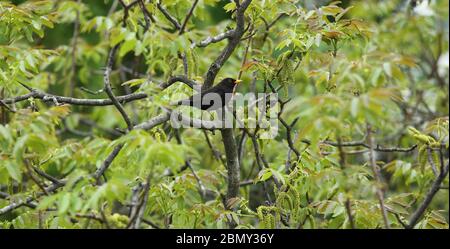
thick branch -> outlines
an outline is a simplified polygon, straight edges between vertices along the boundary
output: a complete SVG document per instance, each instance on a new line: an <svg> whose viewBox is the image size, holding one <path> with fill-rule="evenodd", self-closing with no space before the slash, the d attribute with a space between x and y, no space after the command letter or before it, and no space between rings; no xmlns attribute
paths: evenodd
<svg viewBox="0 0 450 249"><path fill-rule="evenodd" d="M196 89L196 87L199 87L199 84L193 80L189 79L187 76L183 75L175 75L177 76L172 76L166 83L162 83L158 86L163 89L167 88L173 84L177 82L181 82L185 84L191 88Z"/></svg>
<svg viewBox="0 0 450 249"><path fill-rule="evenodd" d="M165 114L161 114L147 121L142 123L135 126L134 125L134 129L141 129L148 130L153 128L158 125L163 123L169 120L170 116L170 114L168 113L163 113Z"/></svg>
<svg viewBox="0 0 450 249"><path fill-rule="evenodd" d="M233 129L222 129L221 133L225 150L227 161L228 183L227 200L229 200L238 196L240 183L240 173L239 162L238 158L236 141L234 135Z"/></svg>
<svg viewBox="0 0 450 249"><path fill-rule="evenodd" d="M379 152L403 152L408 153L406 152L411 152L417 148L417 144L407 148L393 147L388 148L386 147L382 147L379 145L373 146L372 150ZM359 146L367 148L371 147L369 145L363 141L352 141L350 142L344 142L339 146L346 147L355 147ZM322 143L333 146L335 146L336 147L340 145L336 142L326 140L322 142ZM311 143L307 140L302 140L302 142L309 144Z"/></svg>
<svg viewBox="0 0 450 249"><path fill-rule="evenodd" d="M26 94L14 97L1 100L4 104L12 104L23 101L30 99L28 98L40 99L44 101L48 101L52 102L56 101L61 104L66 104L86 106L102 106L113 105L113 101L110 99L88 99L76 98L61 96L43 92L39 90L30 88L31 92ZM183 76L173 76L166 82L160 84L157 86L163 90L167 88L173 84L177 82L181 82L187 85L192 88L196 88L198 85L198 83ZM116 97L117 101L121 103L126 103L146 98L149 96L146 93L139 92Z"/></svg>
<svg viewBox="0 0 450 249"><path fill-rule="evenodd" d="M27 94L22 95L15 97L2 100L7 104L11 104L27 100L28 98L40 99L44 101L53 101L54 98L58 103L75 105L88 106L105 106L114 104L110 99L85 99L60 96L42 92L33 88L33 91ZM133 93L127 95L115 97L120 103L125 103L146 98L149 96L144 93Z"/></svg>
<svg viewBox="0 0 450 249"><path fill-rule="evenodd" d="M4 214L15 209L25 205L29 205L31 203L37 198L41 197L41 196L45 195L45 192L40 192L32 196L30 196L25 199L26 200L20 200L16 202L11 203L11 204L0 209L0 215ZM61 184L53 184L46 188L45 187L46 192L50 193L65 185L65 182L61 182Z"/></svg>
<svg viewBox="0 0 450 249"><path fill-rule="evenodd" d="M113 150L108 156L104 162L102 163L101 167L97 169L93 175L93 176L97 181L98 183L99 179L109 167L113 161L119 153L123 147L125 145L121 144L118 144L120 145L116 145Z"/></svg>

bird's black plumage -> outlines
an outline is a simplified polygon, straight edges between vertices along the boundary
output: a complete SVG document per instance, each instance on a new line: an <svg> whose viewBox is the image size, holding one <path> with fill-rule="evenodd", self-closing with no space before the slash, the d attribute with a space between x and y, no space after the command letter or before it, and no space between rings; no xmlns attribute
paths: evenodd
<svg viewBox="0 0 450 249"><path fill-rule="evenodd" d="M215 110L221 108L226 105L229 101L233 92L236 86L240 81L230 78L224 78L220 83L213 87L207 90L201 92L192 96L188 99L182 100L177 102L176 105L183 105L196 107L200 107L201 110L209 110L207 111ZM209 94L214 93L216 94Z"/></svg>

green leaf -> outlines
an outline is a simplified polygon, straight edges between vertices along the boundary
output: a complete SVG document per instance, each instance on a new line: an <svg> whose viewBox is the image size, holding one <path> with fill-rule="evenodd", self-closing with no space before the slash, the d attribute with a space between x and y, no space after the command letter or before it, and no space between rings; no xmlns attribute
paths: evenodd
<svg viewBox="0 0 450 249"><path fill-rule="evenodd" d="M135 86L139 85L147 81L148 80L144 78L142 79L133 79L125 82L121 84L123 86L127 85L132 87Z"/></svg>
<svg viewBox="0 0 450 249"><path fill-rule="evenodd" d="M257 182L261 182L265 181L271 177L272 177L273 173L271 169L265 169L261 170L258 174L257 178Z"/></svg>
<svg viewBox="0 0 450 249"><path fill-rule="evenodd" d="M359 110L359 98L352 98L350 111L352 116L352 117L356 118L358 116Z"/></svg>
<svg viewBox="0 0 450 249"><path fill-rule="evenodd" d="M231 2L225 5L224 8L226 11L226 12L230 12L236 10L236 6L237 7L235 2L233 1L231 1Z"/></svg>
<svg viewBox="0 0 450 249"><path fill-rule="evenodd" d="M23 158L25 149L25 145L28 140L29 136L28 134L19 138L14 145L13 154L16 160L16 162L21 163L23 162Z"/></svg>
<svg viewBox="0 0 450 249"><path fill-rule="evenodd" d="M69 208L71 200L71 194L70 192L66 192L61 198L59 202L59 206L58 213L61 215L67 212Z"/></svg>
<svg viewBox="0 0 450 249"><path fill-rule="evenodd" d="M126 29L120 28L114 28L116 29L112 29L111 34L111 38L110 42L111 46L115 46L124 40L127 33L126 34Z"/></svg>
<svg viewBox="0 0 450 249"><path fill-rule="evenodd" d="M11 178L12 178L18 182L21 182L22 178L21 170L20 169L20 165L16 164L11 161L6 161L4 164Z"/></svg>
<svg viewBox="0 0 450 249"><path fill-rule="evenodd" d="M125 41L122 45L120 49L119 55L122 56L123 56L127 53L135 48L137 42L135 38L131 38L131 39Z"/></svg>

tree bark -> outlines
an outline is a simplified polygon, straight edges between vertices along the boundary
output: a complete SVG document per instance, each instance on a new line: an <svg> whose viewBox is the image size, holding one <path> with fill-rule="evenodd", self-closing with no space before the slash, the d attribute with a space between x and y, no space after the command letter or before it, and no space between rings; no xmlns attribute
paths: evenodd
<svg viewBox="0 0 450 249"><path fill-rule="evenodd" d="M233 129L222 129L221 133L223 140L224 147L227 160L226 159L227 164L228 184L227 195L226 197L227 209L229 208L228 204L228 200L229 200L238 196L240 180L240 171L238 155L236 142Z"/></svg>

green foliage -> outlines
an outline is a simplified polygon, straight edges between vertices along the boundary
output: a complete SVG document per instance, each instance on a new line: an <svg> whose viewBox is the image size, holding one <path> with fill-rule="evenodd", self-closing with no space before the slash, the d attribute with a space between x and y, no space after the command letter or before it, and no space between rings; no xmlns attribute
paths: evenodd
<svg viewBox="0 0 450 249"><path fill-rule="evenodd" d="M422 15L411 6L403 6L403 1L338 1L309 8L302 1L279 0L275 1L253 1L245 14L246 24L244 38L220 71L215 81L243 73L239 92L270 91L269 83L279 89L279 97L289 101L283 107L282 117L289 123L298 119L288 131L281 123L276 139L244 139L242 143L241 182L251 182L240 187L239 197L225 201L228 182L225 154L220 134L191 128L176 131L166 123L147 131L135 129L125 134L117 129L126 125L115 106L64 105L54 100L29 97L6 103L14 113L0 103L0 195L0 209L16 202L28 203L0 215L0 228L127 228L134 222L133 207L143 208L141 228L225 228L233 224L238 228L381 228L385 226L377 195L380 188L384 191L387 217L392 228L402 228L423 200L442 165L448 164L448 64L439 59L448 56L448 1L438 0L429 6L433 16ZM126 12L120 4L113 8L115 0L100 1L44 0L20 3L16 1L0 1L0 101L30 93L28 87L51 94L86 99L105 99L103 75L108 53L112 47L120 45L110 78L116 96L143 91L149 97L123 104L134 125L143 122L162 113L170 102L191 94L191 88L178 82L163 91L156 86L176 75L184 75L197 82L203 82L210 66L226 45L228 39L199 48L191 45L235 28L236 6L234 1L200 0L182 35L160 10L156 1L143 1L151 23L146 27L146 16L138 3ZM448 228L448 176L439 192L415 228ZM179 23L183 24L192 1L180 0L165 0L162 7ZM366 141L368 123L374 128L376 166L381 169L383 183L374 179ZM92 177L118 144L124 146L100 179ZM329 141L363 141L354 146L339 146ZM380 148L407 148L416 145L410 152L384 151ZM258 162L253 146L259 149L267 164ZM54 190L47 190L56 183L51 178L60 179L63 184ZM299 154L298 158L287 141L289 134ZM250 129L250 133L261 134L264 130ZM241 139L242 129L234 131Z"/></svg>

